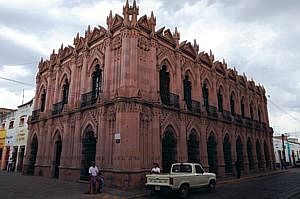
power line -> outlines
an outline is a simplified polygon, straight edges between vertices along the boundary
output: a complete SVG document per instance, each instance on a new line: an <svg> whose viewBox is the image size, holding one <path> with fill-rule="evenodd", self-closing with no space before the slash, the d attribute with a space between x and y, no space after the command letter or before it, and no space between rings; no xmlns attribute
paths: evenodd
<svg viewBox="0 0 300 199"><path fill-rule="evenodd" d="M15 64L11 64L5 65L7 64L2 64L2 66L11 66L24 65L35 64L39 62L36 61L34 62L21 63Z"/></svg>
<svg viewBox="0 0 300 199"><path fill-rule="evenodd" d="M273 102L272 103L272 99L271 101L269 97L270 104L271 103L278 109L286 114L291 118L299 122L300 122L300 120L292 115L290 113L283 109L278 105Z"/></svg>
<svg viewBox="0 0 300 199"><path fill-rule="evenodd" d="M35 87L35 85L28 83L20 81L7 78L3 77L0 76L0 79L7 80L5 81L10 81L16 83L29 86L34 87Z"/></svg>

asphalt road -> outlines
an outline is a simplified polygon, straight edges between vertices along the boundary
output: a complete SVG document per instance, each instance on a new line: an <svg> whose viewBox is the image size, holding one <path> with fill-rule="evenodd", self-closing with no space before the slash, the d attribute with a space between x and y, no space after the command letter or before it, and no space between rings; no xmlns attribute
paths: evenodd
<svg viewBox="0 0 300 199"><path fill-rule="evenodd" d="M210 199L300 199L300 168L296 169L290 169L289 172L279 174L271 176L263 177L252 179L238 183L229 184L217 185L215 193L208 193L205 189L193 191L189 196L189 199L197 199L201 198ZM143 198L151 199L176 198L176 194L167 193L159 195L153 195L149 197L145 197Z"/></svg>

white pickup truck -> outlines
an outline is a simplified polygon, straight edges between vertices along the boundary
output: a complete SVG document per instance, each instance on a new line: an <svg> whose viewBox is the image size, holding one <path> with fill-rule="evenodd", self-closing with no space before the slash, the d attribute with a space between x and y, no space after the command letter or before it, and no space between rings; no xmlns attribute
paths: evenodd
<svg viewBox="0 0 300 199"><path fill-rule="evenodd" d="M146 175L147 180L146 187L156 192L161 190L166 189L174 191L178 191L180 197L185 198L187 197L190 189L199 188L205 187L211 192L215 190L216 182L216 174L212 173L206 173L200 164L192 163L176 163L172 165L170 174L152 174Z"/></svg>

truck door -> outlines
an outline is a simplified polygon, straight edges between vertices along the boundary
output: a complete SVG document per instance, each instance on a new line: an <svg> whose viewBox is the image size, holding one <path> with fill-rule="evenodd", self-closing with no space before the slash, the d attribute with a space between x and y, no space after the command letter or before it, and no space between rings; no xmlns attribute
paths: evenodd
<svg viewBox="0 0 300 199"><path fill-rule="evenodd" d="M208 180L207 176L203 175L204 173L204 172L203 168L199 165L195 165L195 171L196 175L195 173L196 176L195 176L197 183L197 187L200 187L207 184Z"/></svg>

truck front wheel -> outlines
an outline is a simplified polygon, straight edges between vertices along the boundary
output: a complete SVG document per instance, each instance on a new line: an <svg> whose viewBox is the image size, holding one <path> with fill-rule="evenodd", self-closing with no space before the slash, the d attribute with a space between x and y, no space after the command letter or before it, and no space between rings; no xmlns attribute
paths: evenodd
<svg viewBox="0 0 300 199"><path fill-rule="evenodd" d="M184 185L186 184L182 185L181 185L179 189L179 197L182 198L187 198L188 197L189 189L188 185Z"/></svg>

